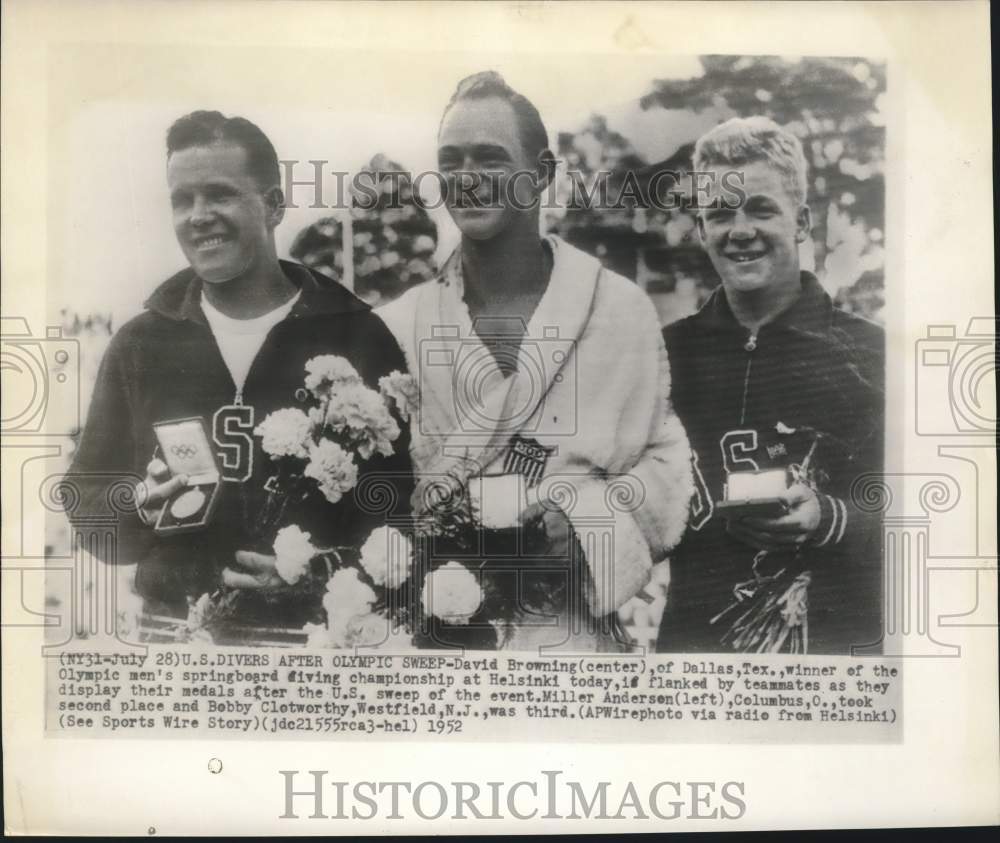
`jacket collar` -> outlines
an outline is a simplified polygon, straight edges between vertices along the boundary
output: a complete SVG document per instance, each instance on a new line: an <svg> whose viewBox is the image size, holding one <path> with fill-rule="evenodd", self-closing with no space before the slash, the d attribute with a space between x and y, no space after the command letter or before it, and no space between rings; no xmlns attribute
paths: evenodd
<svg viewBox="0 0 1000 843"><path fill-rule="evenodd" d="M800 273L801 293L791 306L761 328L764 332L779 328L817 334L827 333L832 326L833 308L832 301L816 277L811 272L804 271ZM745 334L745 330L733 314L723 287L720 283L699 312L699 316L718 329L737 329Z"/></svg>
<svg viewBox="0 0 1000 843"><path fill-rule="evenodd" d="M369 306L340 284L325 276L297 263L281 260L279 264L287 278L301 291L301 295L290 313L289 317L310 316L369 311ZM162 283L145 302L145 308L174 320L186 320L207 324L200 305L203 282L189 266Z"/></svg>

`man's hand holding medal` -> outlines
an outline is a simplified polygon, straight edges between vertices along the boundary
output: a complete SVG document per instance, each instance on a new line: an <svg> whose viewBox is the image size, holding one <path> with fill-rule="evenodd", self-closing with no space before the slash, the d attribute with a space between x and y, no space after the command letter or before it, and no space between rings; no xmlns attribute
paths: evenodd
<svg viewBox="0 0 1000 843"><path fill-rule="evenodd" d="M154 430L158 443L157 451L146 467L146 476L137 489L140 516L144 522L162 534L186 532L202 528L209 523L217 500L221 478L214 453L201 418L195 417L175 421L154 423Z"/></svg>
<svg viewBox="0 0 1000 843"><path fill-rule="evenodd" d="M147 525L155 525L159 519L165 503L187 485L188 477L184 474L173 476L166 464L156 456L146 467L146 475L143 481L137 488L137 498L140 516ZM175 508L179 502L182 510L189 505L181 502L185 495L181 495L174 503ZM192 490L196 495L198 490Z"/></svg>
<svg viewBox="0 0 1000 843"><path fill-rule="evenodd" d="M819 501L815 490L805 484L797 483L788 488L779 497L785 513L774 517L748 516L727 520L727 531L737 539L759 550L793 549L804 545L813 537L820 524L821 514Z"/></svg>

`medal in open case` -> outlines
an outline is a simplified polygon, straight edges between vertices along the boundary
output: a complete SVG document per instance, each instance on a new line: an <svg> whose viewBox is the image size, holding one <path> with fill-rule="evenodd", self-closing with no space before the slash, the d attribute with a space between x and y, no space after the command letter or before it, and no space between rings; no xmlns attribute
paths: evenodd
<svg viewBox="0 0 1000 843"><path fill-rule="evenodd" d="M163 507L155 526L156 532L169 534L194 531L207 526L216 507L221 487L221 478L214 451L201 416L153 424L162 457L172 476L187 475L188 484L173 494Z"/></svg>

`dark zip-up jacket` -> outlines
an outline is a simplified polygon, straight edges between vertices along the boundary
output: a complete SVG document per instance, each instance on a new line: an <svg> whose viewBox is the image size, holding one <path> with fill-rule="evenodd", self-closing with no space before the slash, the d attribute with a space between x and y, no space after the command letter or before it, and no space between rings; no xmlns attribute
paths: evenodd
<svg viewBox="0 0 1000 843"><path fill-rule="evenodd" d="M189 268L168 279L147 299L145 312L126 323L112 340L100 367L89 414L67 479L80 490L71 518L117 517L117 546L94 549L106 562L137 563L137 590L148 600L181 612L186 595L197 596L215 588L237 549L269 551L268 543L255 535L255 522L263 502L262 489L274 467L252 430L274 409L306 406L305 361L320 354L342 355L352 363L368 386L378 389L378 378L394 370L407 371L402 352L381 319L344 287L298 264L281 261L281 268L302 293L287 317L272 328L252 364L240 396L200 306L202 283ZM209 527L199 532L165 537L142 523L126 491L143 477L157 445L153 423L200 415L214 444L224 477L220 502ZM352 492L333 505L317 493L297 508L288 520L313 533L314 544L354 545L363 540L372 528L408 505L412 484L408 428L397 418L402 431L392 455L359 462L360 490L368 473L385 474L395 488L393 513L380 512L370 499L362 507ZM223 411L222 419L212 422L220 408L243 404L243 411Z"/></svg>
<svg viewBox="0 0 1000 843"><path fill-rule="evenodd" d="M708 622L733 601L732 586L749 579L756 550L730 536L714 504L723 498L723 488L728 472L802 465L812 448L808 464L820 503L822 523L796 560L788 554L769 553L764 573L787 564L810 570L809 652L849 652L849 647L879 640L880 582L880 523L852 502L852 484L862 474L882 471L884 416L884 332L879 326L837 309L814 276L802 272L802 294L791 307L753 336L735 319L721 285L698 313L668 326L663 330L672 370L672 400L690 439L694 455L696 491L687 533L672 556L668 603L660 633L659 649L675 651L725 651L719 640L724 631Z"/></svg>

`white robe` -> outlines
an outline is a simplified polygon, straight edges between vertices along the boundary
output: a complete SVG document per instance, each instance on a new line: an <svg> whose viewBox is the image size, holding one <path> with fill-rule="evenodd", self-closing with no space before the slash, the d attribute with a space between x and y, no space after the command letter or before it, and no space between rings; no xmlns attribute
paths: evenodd
<svg viewBox="0 0 1000 843"><path fill-rule="evenodd" d="M460 251L453 253L439 278L419 285L377 311L399 342L420 387L420 409L411 423L412 455L418 479L446 473L467 480L476 474L498 473L511 435L515 432L553 450L537 489L539 496L558 503L572 523L587 557L593 586L587 598L594 616L609 614L638 592L648 581L652 564L662 559L679 540L685 527L693 485L687 436L671 405L669 365L655 308L643 291L626 279L603 268L599 261L556 237L548 237L554 260L550 282L529 322L519 350L517 371L503 379L492 353L481 343L463 299Z"/></svg>

